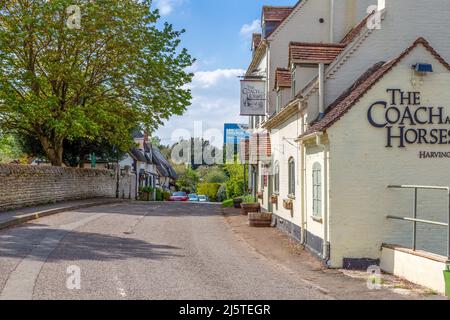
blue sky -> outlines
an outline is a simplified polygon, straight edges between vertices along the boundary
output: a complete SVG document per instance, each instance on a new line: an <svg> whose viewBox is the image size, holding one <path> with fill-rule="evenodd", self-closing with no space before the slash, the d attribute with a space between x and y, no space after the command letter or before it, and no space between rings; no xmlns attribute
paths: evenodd
<svg viewBox="0 0 450 320"><path fill-rule="evenodd" d="M227 122L247 122L246 118L239 117L239 81L238 76L243 74L251 58L250 45L251 34L258 31L262 5L294 5L298 0L155 0L153 5L159 9L163 20L173 24L176 29L187 29L182 39L182 46L187 48L198 61L191 70L196 74L191 87L194 97L192 105L182 117L174 117L167 121L164 127L160 128L155 135L160 136L165 144L175 143L181 136L193 135L195 122L198 132L202 131L207 139L212 135L216 136L223 130L223 124ZM217 136L217 144L222 140Z"/></svg>

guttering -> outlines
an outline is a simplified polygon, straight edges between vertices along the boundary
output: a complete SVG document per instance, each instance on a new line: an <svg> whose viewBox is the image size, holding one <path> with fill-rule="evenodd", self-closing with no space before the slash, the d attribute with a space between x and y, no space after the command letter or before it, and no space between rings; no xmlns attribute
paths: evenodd
<svg viewBox="0 0 450 320"><path fill-rule="evenodd" d="M261 127L265 129L272 129L278 125L289 119L292 115L294 115L300 111L301 109L301 104L302 100L301 98L297 98L293 100L287 105L277 114L272 118L264 122Z"/></svg>
<svg viewBox="0 0 450 320"><path fill-rule="evenodd" d="M257 68L263 57L266 49L267 47L267 40L262 40L258 47L257 48L255 53L245 75L249 77L253 75L253 71Z"/></svg>

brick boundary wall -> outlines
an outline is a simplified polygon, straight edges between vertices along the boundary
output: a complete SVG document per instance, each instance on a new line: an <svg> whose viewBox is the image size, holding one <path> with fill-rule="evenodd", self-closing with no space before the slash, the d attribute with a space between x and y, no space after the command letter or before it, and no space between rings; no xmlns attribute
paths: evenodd
<svg viewBox="0 0 450 320"><path fill-rule="evenodd" d="M105 170L54 167L46 166L38 166L4 165L0 165L0 211L4 211L12 209L56 202L72 200L87 199L99 197L116 197L116 190L117 186L116 175L115 171ZM119 196L128 199L134 199L136 194L136 175L127 171L121 177L119 185Z"/></svg>

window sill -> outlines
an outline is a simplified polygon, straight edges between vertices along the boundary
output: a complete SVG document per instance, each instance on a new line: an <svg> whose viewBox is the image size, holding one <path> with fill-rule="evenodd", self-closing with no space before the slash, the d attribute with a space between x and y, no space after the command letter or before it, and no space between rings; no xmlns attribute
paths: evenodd
<svg viewBox="0 0 450 320"><path fill-rule="evenodd" d="M323 224L323 218L321 217L312 216L312 220L318 223L319 223Z"/></svg>
<svg viewBox="0 0 450 320"><path fill-rule="evenodd" d="M288 198L292 200L295 200L296 199L295 195L291 194L287 196L289 197Z"/></svg>

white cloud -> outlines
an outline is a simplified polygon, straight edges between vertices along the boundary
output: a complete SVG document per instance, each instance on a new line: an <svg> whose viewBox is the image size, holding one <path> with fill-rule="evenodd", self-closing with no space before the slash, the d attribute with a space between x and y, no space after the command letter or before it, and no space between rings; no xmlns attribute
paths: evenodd
<svg viewBox="0 0 450 320"><path fill-rule="evenodd" d="M198 88L206 89L216 85L221 81L225 81L229 79L233 79L237 81L237 77L241 76L246 72L240 69L219 69L212 71L202 71L196 72L193 81L191 85L191 89Z"/></svg>
<svg viewBox="0 0 450 320"><path fill-rule="evenodd" d="M248 24L244 24L241 29L240 32L241 35L248 38L249 37L254 33L260 32L261 28L261 24L260 20L254 20L252 23Z"/></svg>
<svg viewBox="0 0 450 320"><path fill-rule="evenodd" d="M183 0L157 0L156 3L156 8L160 10L159 11L162 16L166 16L170 14L171 14L175 7L179 6L185 1Z"/></svg>
<svg viewBox="0 0 450 320"><path fill-rule="evenodd" d="M173 117L161 128L154 134L161 138L164 144L172 144L176 142L172 140L172 134L178 130L185 130L193 134L195 122L202 122L203 132L206 136L206 131L212 131L223 133L223 129L224 123L246 123L248 118L239 117L240 93L239 87L240 83L237 77L244 74L246 70L238 69L218 69L210 71L200 71L196 72L192 83L189 87L191 88L193 97L191 106L189 107L184 115ZM220 136L213 144L221 148L223 141Z"/></svg>

